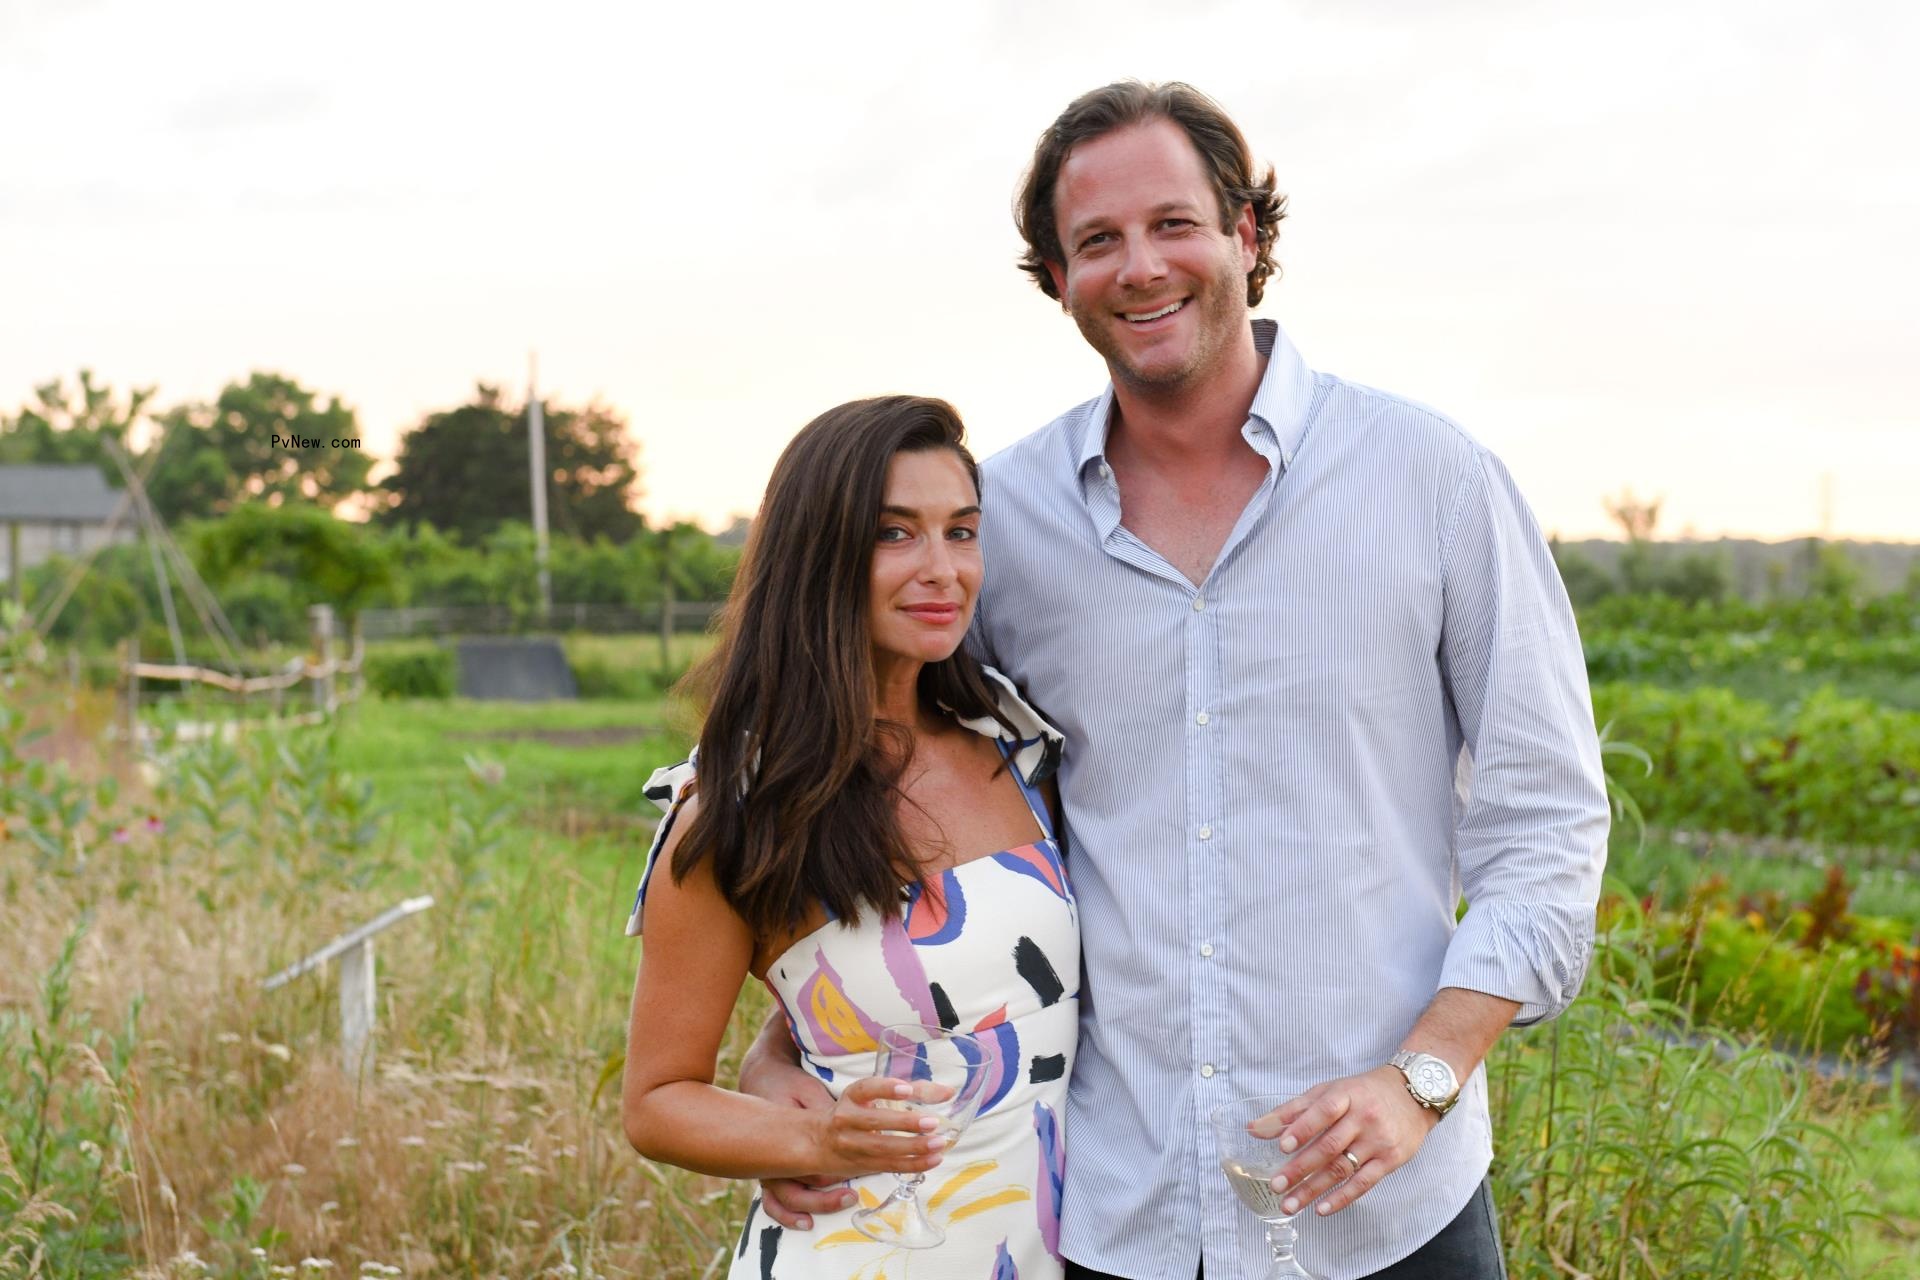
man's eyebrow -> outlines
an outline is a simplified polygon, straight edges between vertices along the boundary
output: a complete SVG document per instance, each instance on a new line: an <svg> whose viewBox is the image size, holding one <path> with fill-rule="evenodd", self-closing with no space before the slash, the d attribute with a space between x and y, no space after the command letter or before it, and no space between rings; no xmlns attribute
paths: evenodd
<svg viewBox="0 0 1920 1280"><path fill-rule="evenodd" d="M884 504L881 509L881 514L913 519L920 518L921 513L918 509L889 504ZM981 508L976 504L955 509L949 518L956 519L980 514Z"/></svg>
<svg viewBox="0 0 1920 1280"><path fill-rule="evenodd" d="M1111 223L1112 219L1102 213L1075 224L1069 229L1068 240L1075 243L1093 229ZM1180 200L1163 202L1153 207L1149 212L1150 217L1157 217L1173 212L1197 213L1197 207L1192 201Z"/></svg>

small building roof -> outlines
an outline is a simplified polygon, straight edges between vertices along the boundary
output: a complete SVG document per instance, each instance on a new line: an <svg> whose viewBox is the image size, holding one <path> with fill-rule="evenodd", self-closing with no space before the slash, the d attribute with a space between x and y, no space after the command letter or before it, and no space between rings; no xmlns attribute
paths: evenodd
<svg viewBox="0 0 1920 1280"><path fill-rule="evenodd" d="M10 521L56 521L101 524L111 517L120 500L121 492L109 486L98 468L90 465L42 464L0 465L0 525Z"/></svg>

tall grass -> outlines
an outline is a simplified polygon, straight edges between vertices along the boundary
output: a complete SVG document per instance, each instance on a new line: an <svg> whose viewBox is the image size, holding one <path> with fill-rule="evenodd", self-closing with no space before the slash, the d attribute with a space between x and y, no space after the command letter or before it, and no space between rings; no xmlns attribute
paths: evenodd
<svg viewBox="0 0 1920 1280"><path fill-rule="evenodd" d="M700 1277L722 1273L748 1198L744 1188L638 1160L621 1139L616 1100L635 947L616 938L630 885L520 819L539 742L493 758L485 737L444 744L451 768L434 767L434 821L414 828L412 849L395 841L394 776L368 776L352 735L394 721L174 747L151 779L105 750L46 759L61 733L27 746L17 710L0 739L0 1274L49 1277L188 1276L346 1275ZM1854 1245L1879 1236L1851 1147L1867 1141L1896 1177L1911 1126L1873 1097L1819 1081L1785 1060L1690 1026L1678 1007L1654 1000L1649 934L1628 911L1604 936L1586 998L1554 1025L1507 1039L1493 1067L1500 1199L1515 1276L1842 1276L1861 1274ZM333 975L324 971L268 994L259 979L407 893L426 888L438 905L380 938L378 1067L364 1083L339 1067ZM749 991L722 1048L727 1080L767 1005ZM34 715L57 723L68 710L50 695Z"/></svg>

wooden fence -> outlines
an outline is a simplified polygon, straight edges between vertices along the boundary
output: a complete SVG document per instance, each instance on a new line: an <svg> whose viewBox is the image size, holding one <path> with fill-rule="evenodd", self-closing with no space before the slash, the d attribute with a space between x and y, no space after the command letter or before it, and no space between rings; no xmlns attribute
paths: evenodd
<svg viewBox="0 0 1920 1280"><path fill-rule="evenodd" d="M274 673L247 676L200 666L141 661L137 636L129 640L121 672L123 722L129 741L141 742L140 711L144 681L162 681L219 691L245 704L259 697L271 700L270 717L181 722L174 730L179 737L190 739L266 725L285 727L324 723L342 703L356 700L364 690L364 635L356 624L346 658L339 656L332 609L324 604L309 608L311 654L293 660ZM304 684L309 692L310 710L296 716L282 714L287 697Z"/></svg>

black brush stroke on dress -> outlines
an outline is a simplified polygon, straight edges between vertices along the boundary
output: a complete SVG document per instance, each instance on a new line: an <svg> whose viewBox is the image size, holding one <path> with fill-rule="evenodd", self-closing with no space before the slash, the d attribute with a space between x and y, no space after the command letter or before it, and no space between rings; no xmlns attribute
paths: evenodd
<svg viewBox="0 0 1920 1280"><path fill-rule="evenodd" d="M1064 993L1064 987L1052 965L1038 944L1024 934L1018 940L1014 949L1014 957L1017 971L1039 995L1043 1006L1050 1006L1058 1002Z"/></svg>
<svg viewBox="0 0 1920 1280"><path fill-rule="evenodd" d="M762 1280L774 1280L774 1268L783 1231L782 1227L776 1225L765 1228L760 1234L760 1271Z"/></svg>
<svg viewBox="0 0 1920 1280"><path fill-rule="evenodd" d="M929 982L929 989L940 1025L944 1030L952 1031L959 1026L959 1017L950 999L940 984L936 982Z"/></svg>
<svg viewBox="0 0 1920 1280"><path fill-rule="evenodd" d="M750 1203L746 1219L743 1224L736 1250L736 1258L743 1258L747 1249L753 1223L761 1204L761 1196L755 1195Z"/></svg>
<svg viewBox="0 0 1920 1280"><path fill-rule="evenodd" d="M1049 1055L1035 1055L1030 1059L1029 1074L1029 1081L1036 1084L1060 1080L1066 1073L1065 1054L1056 1053Z"/></svg>

